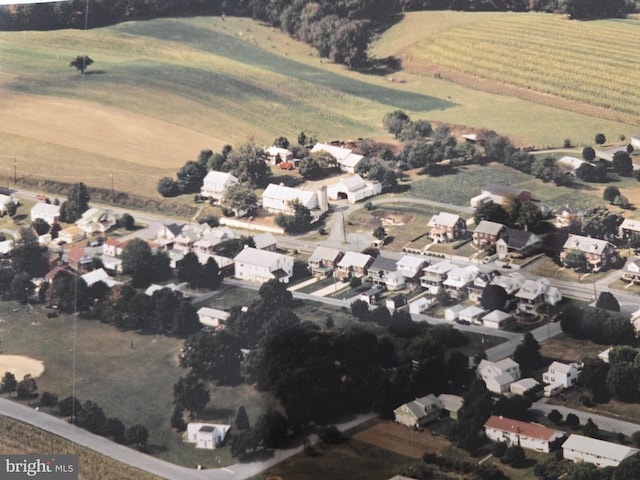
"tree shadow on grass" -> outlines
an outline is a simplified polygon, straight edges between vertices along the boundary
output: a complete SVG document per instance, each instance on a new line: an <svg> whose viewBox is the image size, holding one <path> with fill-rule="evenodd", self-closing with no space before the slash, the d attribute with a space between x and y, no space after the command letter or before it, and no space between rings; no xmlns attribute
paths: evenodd
<svg viewBox="0 0 640 480"><path fill-rule="evenodd" d="M85 71L84 75L102 75L107 73L107 71L105 70L92 70L90 71Z"/></svg>

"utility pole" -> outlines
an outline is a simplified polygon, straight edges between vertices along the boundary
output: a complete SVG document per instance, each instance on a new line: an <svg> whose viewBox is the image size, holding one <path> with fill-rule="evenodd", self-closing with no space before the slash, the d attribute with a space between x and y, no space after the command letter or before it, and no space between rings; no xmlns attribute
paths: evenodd
<svg viewBox="0 0 640 480"><path fill-rule="evenodd" d="M112 171L110 172L111 180L112 200L112 203L115 203L115 198L114 181L113 173Z"/></svg>
<svg viewBox="0 0 640 480"><path fill-rule="evenodd" d="M17 182L17 160L14 156L14 186Z"/></svg>

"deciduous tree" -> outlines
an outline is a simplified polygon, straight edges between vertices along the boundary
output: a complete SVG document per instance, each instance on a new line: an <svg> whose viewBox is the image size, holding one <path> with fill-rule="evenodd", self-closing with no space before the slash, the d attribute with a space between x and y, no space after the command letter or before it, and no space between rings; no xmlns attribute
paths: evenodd
<svg viewBox="0 0 640 480"><path fill-rule="evenodd" d="M182 409L189 410L190 414L194 418L203 411L210 399L210 395L203 382L195 374L189 374L181 378L173 385L174 399L175 406Z"/></svg>
<svg viewBox="0 0 640 480"><path fill-rule="evenodd" d="M87 55L78 55L75 59L70 62L69 67L73 67L77 69L81 74L84 74L87 68L95 62Z"/></svg>

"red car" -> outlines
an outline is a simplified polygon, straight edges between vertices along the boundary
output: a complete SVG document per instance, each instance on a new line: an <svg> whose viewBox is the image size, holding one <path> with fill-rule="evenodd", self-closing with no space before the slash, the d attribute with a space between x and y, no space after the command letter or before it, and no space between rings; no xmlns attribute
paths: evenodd
<svg viewBox="0 0 640 480"><path fill-rule="evenodd" d="M279 168L285 170L292 170L295 168L293 164L290 162L283 162L279 163Z"/></svg>

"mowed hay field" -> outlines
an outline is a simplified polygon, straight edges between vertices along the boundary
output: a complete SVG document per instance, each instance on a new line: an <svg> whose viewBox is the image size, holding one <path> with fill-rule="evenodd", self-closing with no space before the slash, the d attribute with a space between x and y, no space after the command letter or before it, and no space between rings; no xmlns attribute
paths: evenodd
<svg viewBox="0 0 640 480"><path fill-rule="evenodd" d="M402 108L414 119L446 122L477 128L490 128L508 136L519 145L555 146L570 138L577 144L591 142L594 132L603 131L609 138L635 134L635 122L624 124L628 118L608 120L515 97L506 91L484 92L410 69L393 74L398 81L391 82L389 76L360 74L319 59L313 49L276 30L244 18L199 18L138 21L90 31L66 30L47 32L0 32L0 142L3 148L0 158L0 182L13 176L13 159L17 162L18 179L73 181L84 180L88 185L110 189L112 174L115 190L157 197L156 180L165 175L173 176L179 167L207 147L217 152L226 144L236 145L250 140L266 146L281 134L293 140L301 130L323 141L364 137L393 140L380 123L385 113ZM474 28L479 21L507 21L521 16L508 14L466 14L459 12L422 12L404 16L399 23L383 34L371 50L373 56L397 55L407 62L406 51L420 48L420 41L455 32L458 24ZM68 66L70 60L86 52L95 62L84 77ZM605 49L609 38L599 38ZM558 51L559 58L567 58L567 52ZM521 46L512 42L514 51Z"/></svg>

